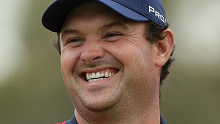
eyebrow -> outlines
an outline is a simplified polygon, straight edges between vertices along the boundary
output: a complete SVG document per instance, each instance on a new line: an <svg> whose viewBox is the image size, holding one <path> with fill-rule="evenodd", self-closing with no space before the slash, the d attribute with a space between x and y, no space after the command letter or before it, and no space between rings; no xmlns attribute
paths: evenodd
<svg viewBox="0 0 220 124"><path fill-rule="evenodd" d="M113 22L102 26L101 29L106 29L114 27L118 27L122 28L126 30L128 29L128 26L127 26L121 22L117 21L115 22ZM68 29L64 30L61 34L61 38L63 41L63 38L69 34L73 34L73 33L77 34L81 34L82 33L78 30L72 29Z"/></svg>
<svg viewBox="0 0 220 124"><path fill-rule="evenodd" d="M124 29L128 29L128 26L127 26L123 23L119 21L115 22L113 22L102 26L104 27L101 28L105 29L106 28L119 27L123 28Z"/></svg>
<svg viewBox="0 0 220 124"><path fill-rule="evenodd" d="M64 33L61 33L61 38L63 41L63 38L69 34L74 34L72 33L80 34L80 31L72 29L67 29L62 32Z"/></svg>

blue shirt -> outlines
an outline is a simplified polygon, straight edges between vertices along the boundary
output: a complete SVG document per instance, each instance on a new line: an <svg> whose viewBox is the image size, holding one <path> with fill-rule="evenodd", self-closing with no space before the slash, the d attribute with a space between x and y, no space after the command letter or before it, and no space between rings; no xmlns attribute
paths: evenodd
<svg viewBox="0 0 220 124"><path fill-rule="evenodd" d="M69 119L65 124L78 124L77 119L76 121L75 114L70 121ZM161 114L160 117L160 124L166 124L166 123L163 117L162 116Z"/></svg>

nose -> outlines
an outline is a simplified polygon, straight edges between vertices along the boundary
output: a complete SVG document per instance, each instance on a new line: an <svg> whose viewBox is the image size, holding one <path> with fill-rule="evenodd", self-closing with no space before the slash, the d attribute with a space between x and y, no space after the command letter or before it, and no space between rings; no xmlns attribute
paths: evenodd
<svg viewBox="0 0 220 124"><path fill-rule="evenodd" d="M80 57L82 61L83 61L87 64L90 65L97 61L98 60L102 58L103 58L104 54L104 52L102 48L99 44L100 43L93 41L95 42L91 41L86 41L84 44L83 50Z"/></svg>

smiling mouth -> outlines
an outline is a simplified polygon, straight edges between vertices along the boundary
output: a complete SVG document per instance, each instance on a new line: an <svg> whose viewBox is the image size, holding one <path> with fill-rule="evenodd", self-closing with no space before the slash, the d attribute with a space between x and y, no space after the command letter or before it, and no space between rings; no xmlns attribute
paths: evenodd
<svg viewBox="0 0 220 124"><path fill-rule="evenodd" d="M94 72L84 72L80 77L84 80L88 82L91 82L103 80L109 78L117 73L118 73L119 70L115 69L105 69L105 70Z"/></svg>

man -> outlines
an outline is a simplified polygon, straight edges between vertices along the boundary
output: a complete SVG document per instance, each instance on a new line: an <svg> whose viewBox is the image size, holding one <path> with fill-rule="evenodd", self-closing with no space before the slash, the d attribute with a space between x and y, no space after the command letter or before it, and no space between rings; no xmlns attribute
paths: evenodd
<svg viewBox="0 0 220 124"><path fill-rule="evenodd" d="M165 122L160 114L159 100L160 88L161 83L169 72L168 68L172 61L171 56L174 45L174 38L172 32L168 29L164 9L160 0L57 0L47 9L43 16L42 21L44 26L51 31L58 33L58 43L57 47L61 55L61 65L63 78L70 97L75 107L75 113L72 119L61 124L134 124L165 124Z"/></svg>

